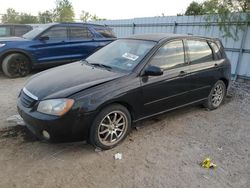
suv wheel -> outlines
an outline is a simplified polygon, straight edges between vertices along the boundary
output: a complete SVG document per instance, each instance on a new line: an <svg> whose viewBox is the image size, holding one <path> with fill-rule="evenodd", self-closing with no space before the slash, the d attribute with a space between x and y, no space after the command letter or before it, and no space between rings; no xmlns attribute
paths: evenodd
<svg viewBox="0 0 250 188"><path fill-rule="evenodd" d="M2 69L5 75L11 78L19 77L23 77L28 75L31 69L31 64L28 58L25 56L21 54L17 53L13 53L5 57L2 63Z"/></svg>
<svg viewBox="0 0 250 188"><path fill-rule="evenodd" d="M96 147L106 150L106 149L110 149L114 147L120 143L122 141L123 141L129 132L131 127L131 117L129 112L124 106L117 104L113 105L112 105L105 108L97 115L91 128L89 137L90 143Z"/></svg>
<svg viewBox="0 0 250 188"><path fill-rule="evenodd" d="M210 94L209 94L207 102L205 103L205 107L206 107L211 110L218 108L220 106L224 99L226 94L226 87L224 82L220 80L218 81L217 81L210 92Z"/></svg>

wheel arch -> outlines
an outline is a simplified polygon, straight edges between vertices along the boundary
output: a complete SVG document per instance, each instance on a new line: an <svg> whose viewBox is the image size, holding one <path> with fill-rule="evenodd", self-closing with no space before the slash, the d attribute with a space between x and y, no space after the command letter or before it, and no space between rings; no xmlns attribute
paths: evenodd
<svg viewBox="0 0 250 188"><path fill-rule="evenodd" d="M2 70L2 66L1 66L4 59L5 58L9 55L11 54L18 53L23 55L28 58L31 64L31 67L33 67L34 60L31 55L27 52L23 50L17 49L11 49L13 50L9 50L2 53L0 57L0 66Z"/></svg>
<svg viewBox="0 0 250 188"><path fill-rule="evenodd" d="M226 89L228 89L229 84L229 80L225 78L220 78L219 80L223 81L226 86Z"/></svg>
<svg viewBox="0 0 250 188"><path fill-rule="evenodd" d="M105 103L100 106L99 106L97 110L100 111L105 108L111 105L119 104L120 105L124 106L129 112L131 116L131 122L132 120L131 124L135 118L135 114L134 109L132 105L125 101L118 100L116 101L112 101Z"/></svg>

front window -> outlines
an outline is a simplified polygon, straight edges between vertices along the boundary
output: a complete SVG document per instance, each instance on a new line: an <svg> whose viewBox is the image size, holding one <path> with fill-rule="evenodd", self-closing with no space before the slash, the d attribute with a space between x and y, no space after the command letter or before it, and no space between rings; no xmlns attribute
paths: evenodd
<svg viewBox="0 0 250 188"><path fill-rule="evenodd" d="M112 69L125 72L129 72L133 70L140 62L153 47L155 46L156 42L151 41L135 40L124 39L120 39L115 41L101 49L86 59L89 63L94 64L98 63L101 64L105 65L112 68Z"/></svg>
<svg viewBox="0 0 250 188"><path fill-rule="evenodd" d="M29 39L31 40L35 38L43 32L50 27L51 27L51 24L45 24L41 25L30 31L22 36L24 38Z"/></svg>
<svg viewBox="0 0 250 188"><path fill-rule="evenodd" d="M55 26L49 29L44 33L43 33L41 37L49 37L49 40L59 41L63 40L67 40L67 27L63 26Z"/></svg>
<svg viewBox="0 0 250 188"><path fill-rule="evenodd" d="M150 63L150 64L161 68L165 70L167 70L180 67L184 65L185 61L184 49L182 40L178 40L180 41L176 41L170 42L165 45L158 50L156 54L152 59Z"/></svg>

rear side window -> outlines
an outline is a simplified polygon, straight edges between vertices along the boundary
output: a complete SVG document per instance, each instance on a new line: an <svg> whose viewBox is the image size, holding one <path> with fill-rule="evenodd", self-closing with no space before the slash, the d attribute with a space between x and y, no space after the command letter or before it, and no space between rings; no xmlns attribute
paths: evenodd
<svg viewBox="0 0 250 188"><path fill-rule="evenodd" d="M190 60L192 64L202 63L210 61L213 61L213 55L212 51L210 47L206 41L191 40L187 40L187 45L189 50L189 54Z"/></svg>
<svg viewBox="0 0 250 188"><path fill-rule="evenodd" d="M11 28L8 26L0 26L0 37L9 36L11 35Z"/></svg>
<svg viewBox="0 0 250 188"><path fill-rule="evenodd" d="M70 38L71 40L75 40L88 39L93 38L93 34L91 33L87 27L81 27L75 26L77 27L70 27Z"/></svg>
<svg viewBox="0 0 250 188"><path fill-rule="evenodd" d="M47 30L42 36L42 37L44 36L48 36L49 38L49 40L67 40L67 27L63 26L57 26L53 27Z"/></svg>
<svg viewBox="0 0 250 188"><path fill-rule="evenodd" d="M15 29L14 28L15 36L21 36L25 34L26 33L31 30L31 27L27 26L16 26L14 27Z"/></svg>
<svg viewBox="0 0 250 188"><path fill-rule="evenodd" d="M222 55L218 45L214 42L210 42L210 44L214 51L214 53L217 58L217 59L221 59L222 57Z"/></svg>
<svg viewBox="0 0 250 188"><path fill-rule="evenodd" d="M184 65L185 61L184 52L183 43L180 39L180 41L175 41L167 43L167 44L160 48L156 54L152 59L150 64L156 66L157 66L165 70L167 70L180 67Z"/></svg>
<svg viewBox="0 0 250 188"><path fill-rule="evenodd" d="M108 38L116 38L116 37L112 30L107 28L95 28L96 32L103 36L103 37Z"/></svg>

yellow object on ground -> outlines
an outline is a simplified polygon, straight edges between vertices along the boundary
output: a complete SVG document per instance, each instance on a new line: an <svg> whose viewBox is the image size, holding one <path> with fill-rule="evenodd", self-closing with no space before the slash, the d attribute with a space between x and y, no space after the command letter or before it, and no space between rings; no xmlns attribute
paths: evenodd
<svg viewBox="0 0 250 188"><path fill-rule="evenodd" d="M203 164L201 164L203 168L207 168L207 169L211 168L215 168L216 166L216 164L212 163L211 159L210 158L206 158L202 163Z"/></svg>

